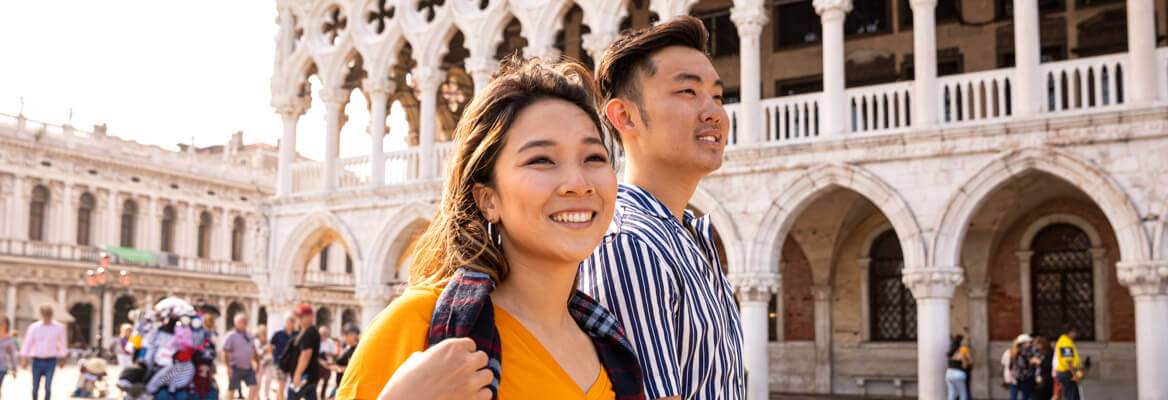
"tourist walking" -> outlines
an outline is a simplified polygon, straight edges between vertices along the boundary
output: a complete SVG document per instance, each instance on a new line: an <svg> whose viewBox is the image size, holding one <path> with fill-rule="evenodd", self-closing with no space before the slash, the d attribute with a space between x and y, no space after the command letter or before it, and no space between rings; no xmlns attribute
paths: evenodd
<svg viewBox="0 0 1168 400"><path fill-rule="evenodd" d="M15 378L18 366L18 361L15 340L13 336L9 335L10 327L10 321L6 315L0 315L0 389L2 389L2 385L7 375L11 374Z"/></svg>
<svg viewBox="0 0 1168 400"><path fill-rule="evenodd" d="M31 324L27 330L21 349L22 367L27 368L31 360L33 384L32 397L35 400L43 378L45 387L43 399L47 400L51 398L52 381L55 370L64 363L68 351L65 327L53 319L53 306L46 304L40 307L41 320Z"/></svg>
<svg viewBox="0 0 1168 400"><path fill-rule="evenodd" d="M288 400L317 400L316 387L321 377L321 371L319 367L320 337L319 331L313 326L313 310L310 305L301 303L296 309L295 313L299 322L299 332L280 358L279 367L289 374L286 386L286 395Z"/></svg>
<svg viewBox="0 0 1168 400"><path fill-rule="evenodd" d="M337 395L340 400L361 399L643 399L642 380L635 353L615 318L575 286L579 264L600 244L614 212L618 186L603 128L597 115L589 70L577 64L547 64L538 59L523 60L517 57L509 60L468 106L458 124L438 213L417 242L410 266L410 287L374 320L347 367Z"/></svg>
<svg viewBox="0 0 1168 400"><path fill-rule="evenodd" d="M965 336L959 334L952 339L950 347L947 353L947 364L946 379L948 390L948 400L958 399L963 400L969 400L970 396L966 384L968 377L965 371L968 365L972 363L972 358L968 353L964 353L960 351Z"/></svg>
<svg viewBox="0 0 1168 400"><path fill-rule="evenodd" d="M340 344L330 336L330 330L326 325L319 328L321 340L320 357L321 379L319 395L321 400L327 398L329 383L332 375L331 370L334 362L340 352Z"/></svg>
<svg viewBox="0 0 1168 400"><path fill-rule="evenodd" d="M1068 325L1057 341L1054 352L1056 357L1055 366L1055 375L1062 393L1063 400L1080 400L1079 383L1083 377L1083 365L1080 360L1074 341L1077 337L1077 328Z"/></svg>
<svg viewBox="0 0 1168 400"><path fill-rule="evenodd" d="M1034 398L1037 400L1051 400L1054 393L1055 380L1053 374L1053 349L1050 342L1050 338L1042 335L1037 335L1034 341L1034 345L1037 356L1040 360L1039 364L1036 368Z"/></svg>
<svg viewBox="0 0 1168 400"><path fill-rule="evenodd" d="M118 363L119 371L123 370L128 367L133 363L132 354L133 349L130 340L132 332L132 325L125 323L127 324L122 324L119 330L119 335L115 343L114 353Z"/></svg>
<svg viewBox="0 0 1168 400"><path fill-rule="evenodd" d="M1010 400L1032 400L1035 383L1036 371L1041 362L1036 351L1032 345L1033 338L1025 333L1016 338L1010 350L1010 358L1008 368L1012 383L1008 386L1010 391Z"/></svg>
<svg viewBox="0 0 1168 400"><path fill-rule="evenodd" d="M248 387L247 400L256 400L258 389L255 364L259 360L253 337L247 332L248 316L244 313L239 313L234 316L233 327L225 337L222 346L224 367L226 367L229 381L228 389L225 395L229 398L235 393L241 390L241 383Z"/></svg>
<svg viewBox="0 0 1168 400"><path fill-rule="evenodd" d="M269 386L269 374L271 367L271 362L272 358L270 346L268 344L268 339L266 325L258 324L253 332L253 341L257 354L258 361L256 365L256 375L259 382L258 390L260 400L267 400L271 397Z"/></svg>
<svg viewBox="0 0 1168 400"><path fill-rule="evenodd" d="M359 341L360 330L357 326L350 324L344 328L343 340L344 342L344 348L332 366L331 371L336 373L337 388L339 388L345 372ZM326 399L331 399L335 398L337 389L335 388Z"/></svg>
<svg viewBox="0 0 1168 400"><path fill-rule="evenodd" d="M285 400L285 392L288 375L278 366L278 362L293 338L298 334L297 330L298 320L293 312L289 312L284 315L284 328L274 333L269 341L269 346L272 356L272 367L270 370L270 379L276 382L277 388L275 396L275 400ZM268 391L270 386L269 384L263 384L263 390Z"/></svg>
<svg viewBox="0 0 1168 400"><path fill-rule="evenodd" d="M722 105L724 86L707 53L708 33L699 19L683 16L652 27L623 33L607 48L597 64L597 81L602 97L601 112L613 137L625 152L625 183L620 185L615 214L602 243L580 267L579 286L619 318L639 357L647 398L712 398L736 400L745 398L745 380L742 354L743 334L732 288L726 277L708 216L698 218L687 207L701 180L721 167L731 121Z"/></svg>

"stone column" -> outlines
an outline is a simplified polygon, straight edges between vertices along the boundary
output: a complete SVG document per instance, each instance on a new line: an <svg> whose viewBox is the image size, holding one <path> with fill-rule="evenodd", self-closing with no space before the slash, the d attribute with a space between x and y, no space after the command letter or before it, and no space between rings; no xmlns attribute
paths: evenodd
<svg viewBox="0 0 1168 400"><path fill-rule="evenodd" d="M378 79L368 78L364 83L364 89L370 99L371 120L370 125L370 151L371 173L369 185L377 187L385 183L385 155L383 149L384 136L386 132L386 126L385 122L389 97L394 89L394 83L388 79L382 78Z"/></svg>
<svg viewBox="0 0 1168 400"><path fill-rule="evenodd" d="M747 375L746 389L747 399L767 399L769 395L769 354L767 345L768 339L768 302L780 285L780 277L776 274L748 274L732 276L739 302L743 337L743 360Z"/></svg>
<svg viewBox="0 0 1168 400"><path fill-rule="evenodd" d="M338 169L337 160L339 153L339 134L344 122L344 110L349 98L349 90L331 87L320 90L319 95L326 108L326 128L324 166L322 185L322 191L334 191L338 184Z"/></svg>
<svg viewBox="0 0 1168 400"><path fill-rule="evenodd" d="M960 284L963 278L963 271L957 267L904 268L902 280L913 294L917 304L917 314L918 396L922 399L946 399L947 389L945 375L947 367L945 354L948 348L950 339L950 300L956 286Z"/></svg>
<svg viewBox="0 0 1168 400"><path fill-rule="evenodd" d="M989 283L985 281L968 282L966 286L968 298L969 316L969 341L975 365L989 366L998 360L992 360L989 354L988 315L988 305L987 301L989 288ZM971 381L972 398L989 398L991 393L989 368L974 368Z"/></svg>
<svg viewBox="0 0 1168 400"><path fill-rule="evenodd" d="M938 0L909 0L912 9L913 25L914 77L912 99L913 109L911 124L917 128L922 128L935 125L938 119L937 109L938 99L938 90L936 60L935 23L935 16L934 11Z"/></svg>
<svg viewBox="0 0 1168 400"><path fill-rule="evenodd" d="M608 31L601 31L595 30L582 36L582 46L589 54L596 63L598 64L608 46L619 36L619 32L615 29Z"/></svg>
<svg viewBox="0 0 1168 400"><path fill-rule="evenodd" d="M16 327L16 317L17 281L9 280L7 283L7 289L5 305L5 313L9 316L12 327Z"/></svg>
<svg viewBox="0 0 1168 400"><path fill-rule="evenodd" d="M812 288L814 299L815 331L815 389L817 393L832 393L832 320L831 316L832 288L830 284L814 284Z"/></svg>
<svg viewBox="0 0 1168 400"><path fill-rule="evenodd" d="M498 67L498 63L493 57L487 56L472 56L465 60L467 74L471 75L474 85L474 92L476 95L482 92L489 82L492 74Z"/></svg>
<svg viewBox="0 0 1168 400"><path fill-rule="evenodd" d="M113 301L112 297L113 291L113 286L106 289L103 295L103 301L101 313L102 328L100 334L103 340L98 344L105 348L112 342L113 334ZM117 275L109 271L111 277L116 283Z"/></svg>
<svg viewBox="0 0 1168 400"><path fill-rule="evenodd" d="M761 0L739 0L731 10L731 19L737 27L740 44L740 88L742 117L739 121L738 135L736 139L737 143L746 145L763 142L765 134L762 129L761 86L760 38L763 27L767 22L765 6Z"/></svg>
<svg viewBox="0 0 1168 400"><path fill-rule="evenodd" d="M56 220L55 233L56 243L64 243L71 244L75 243L75 230L70 228L70 221L76 219L76 207L73 206L73 186L71 182L66 182L64 185L61 198L56 203L60 205L55 213Z"/></svg>
<svg viewBox="0 0 1168 400"><path fill-rule="evenodd" d="M1164 340L1163 334L1168 330L1168 261L1134 263L1122 262L1117 266L1117 279L1130 289L1135 305L1136 341L1138 396L1139 400L1168 399L1168 365L1163 362L1168 356L1168 341Z"/></svg>
<svg viewBox="0 0 1168 400"><path fill-rule="evenodd" d="M95 245L103 245L120 246L120 231L119 210L121 209L116 190L110 189L107 195L107 200L105 209L106 215L106 226L104 238L104 242L98 241Z"/></svg>
<svg viewBox="0 0 1168 400"><path fill-rule="evenodd" d="M279 147L277 193L277 197L289 195L293 189L293 181L292 166L296 160L296 131L299 117L304 113L305 109L299 101L290 100L277 106L277 111L281 116L283 124L283 132ZM287 13L281 13L282 18Z"/></svg>
<svg viewBox="0 0 1168 400"><path fill-rule="evenodd" d="M1046 99L1046 95L1042 88L1043 79L1039 76L1038 67L1040 63L1041 51L1039 29L1039 17L1037 0L1013 0L1013 18L1015 61L1015 78L1014 86L1016 95L1013 112L1013 116L1024 117L1031 116L1041 111Z"/></svg>
<svg viewBox="0 0 1168 400"><path fill-rule="evenodd" d="M219 223L216 227L217 237L215 240L216 245L214 246L219 248L217 252L219 260L223 260L227 261L231 260L233 223L234 215L227 210L221 210L220 213Z"/></svg>
<svg viewBox="0 0 1168 400"><path fill-rule="evenodd" d="M831 136L844 134L848 130L847 103L845 95L845 82L844 34L843 27L846 15L852 8L852 0L815 0L813 4L821 19L823 38L822 46L823 52L822 59L823 67L824 107L820 119L820 123L823 128L823 134Z"/></svg>
<svg viewBox="0 0 1168 400"><path fill-rule="evenodd" d="M258 311L259 307L255 299L249 299L247 302L247 309L249 317L249 325L248 329L253 332L259 323L259 315Z"/></svg>
<svg viewBox="0 0 1168 400"><path fill-rule="evenodd" d="M1137 105L1152 104L1158 101L1159 82L1158 84L1157 62L1155 58L1156 44L1155 17L1156 13L1153 0L1127 0L1126 7L1127 17L1129 64L1130 75L1124 74L1125 81L1135 83L1126 86L1131 90L1130 102Z"/></svg>
<svg viewBox="0 0 1168 400"><path fill-rule="evenodd" d="M8 237L17 238L27 238L27 222L24 223L27 212L27 201L28 197L24 185L24 177L18 175L13 177L11 197L8 201L8 218L5 219L8 223Z"/></svg>
<svg viewBox="0 0 1168 400"><path fill-rule="evenodd" d="M412 75L415 81L417 88L421 93L420 110L420 170L419 176L423 179L431 179L437 177L437 162L434 152L436 121L437 91L445 76L445 72L436 67L424 66L419 65L413 69Z"/></svg>
<svg viewBox="0 0 1168 400"><path fill-rule="evenodd" d="M1021 289L1021 294L1022 330L1025 332L1033 332L1033 320L1031 288L1030 277L1031 279L1031 267L1030 262L1034 251L1026 250L1020 250L1015 252L1019 265L1019 285Z"/></svg>

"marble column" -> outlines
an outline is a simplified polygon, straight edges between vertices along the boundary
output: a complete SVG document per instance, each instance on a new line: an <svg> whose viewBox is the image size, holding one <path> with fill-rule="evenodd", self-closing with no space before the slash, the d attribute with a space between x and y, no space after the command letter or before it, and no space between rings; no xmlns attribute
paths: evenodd
<svg viewBox="0 0 1168 400"><path fill-rule="evenodd" d="M1168 399L1168 364L1163 363L1168 357L1168 342L1164 338L1164 332L1168 332L1168 261L1161 260L1153 262L1121 262L1117 267L1117 279L1130 290L1135 304L1136 341L1138 396L1139 400Z"/></svg>
<svg viewBox="0 0 1168 400"><path fill-rule="evenodd" d="M320 90L319 95L326 108L326 124L324 164L324 170L322 176L322 191L334 191L338 185L338 170L339 140L340 130L344 123L344 109L348 102L350 90L330 87Z"/></svg>
<svg viewBox="0 0 1168 400"><path fill-rule="evenodd" d="M8 218L6 218L8 226L8 237L17 238L27 238L27 222L25 222L28 207L27 202L29 197L26 193L25 184L25 177L17 175L13 177L11 197L8 201Z"/></svg>
<svg viewBox="0 0 1168 400"><path fill-rule="evenodd" d="M904 268L901 279L913 294L917 304L917 318L918 396L922 399L944 399L947 395L947 387L945 377L947 367L945 355L948 349L950 338L950 302L955 288L963 280L963 271L957 267Z"/></svg>
<svg viewBox="0 0 1168 400"><path fill-rule="evenodd" d="M75 221L76 217L76 208L73 201L73 186L71 182L65 182L62 192L62 198L58 201L59 206L55 214L57 222L54 230L56 243L75 243L76 231L70 227L71 221Z"/></svg>
<svg viewBox="0 0 1168 400"><path fill-rule="evenodd" d="M370 125L370 151L371 173L369 185L375 187L385 184L385 155L383 149L384 136L386 132L386 116L389 97L394 90L394 82L385 78L367 78L364 83L364 90L370 99L371 120Z"/></svg>
<svg viewBox="0 0 1168 400"><path fill-rule="evenodd" d="M766 8L762 0L737 0L731 11L731 19L736 26L739 35L741 116L736 140L738 144L746 145L763 142L766 136L762 125L761 88L761 75L760 38L763 27L767 23Z"/></svg>
<svg viewBox="0 0 1168 400"><path fill-rule="evenodd" d="M983 281L967 282L966 287L968 297L969 319L969 341L975 365L988 366L997 361L992 359L989 353L989 338L988 327L989 323L988 308L988 300L989 282ZM989 368L973 368L971 382L972 398L990 398L991 392Z"/></svg>
<svg viewBox="0 0 1168 400"><path fill-rule="evenodd" d="M104 240L94 243L97 245L103 245L120 246L120 230L119 211L121 208L116 190L110 189L107 194L107 200L105 210L105 219Z"/></svg>
<svg viewBox="0 0 1168 400"><path fill-rule="evenodd" d="M937 0L909 0L912 11L913 25L914 75L912 99L912 111L911 125L916 128L923 128L935 125L938 120L937 106L939 97L937 78L936 53L935 11Z"/></svg>
<svg viewBox="0 0 1168 400"><path fill-rule="evenodd" d="M1124 88L1131 91L1129 103L1140 105L1154 104L1158 101L1159 86L1157 68L1158 64L1155 57L1157 39L1156 34L1155 19L1156 13L1154 0L1127 0L1126 4L1129 63L1130 76L1125 70L1124 80L1131 83Z"/></svg>
<svg viewBox="0 0 1168 400"><path fill-rule="evenodd" d="M776 274L754 274L746 273L731 277L739 303L743 336L743 360L747 375L746 389L747 399L769 399L769 354L767 345L768 339L768 304L771 297L780 287L780 277Z"/></svg>
<svg viewBox="0 0 1168 400"><path fill-rule="evenodd" d="M436 67L418 65L413 70L412 74L417 88L421 93L420 128L420 169L419 174L421 179L431 179L437 177L437 160L434 150L436 123L437 92L445 76L445 72Z"/></svg>
<svg viewBox="0 0 1168 400"><path fill-rule="evenodd" d="M816 284L811 287L814 298L815 332L815 389L817 393L832 393L832 316L832 286L828 284Z"/></svg>
<svg viewBox="0 0 1168 400"><path fill-rule="evenodd" d="M852 8L852 0L815 0L814 4L816 11L820 16L823 34L822 49L824 104L823 112L820 119L820 123L823 128L822 134L827 136L842 135L848 131L847 102L845 90L844 23L847 14Z"/></svg>
<svg viewBox="0 0 1168 400"><path fill-rule="evenodd" d="M472 78L474 85L474 92L476 95L483 92L490 80L491 76L498 66L498 62L491 56L473 56L466 59L465 63L467 72Z"/></svg>
<svg viewBox="0 0 1168 400"><path fill-rule="evenodd" d="M1041 89L1043 80L1039 75L1038 68L1040 63L1041 51L1039 29L1039 23L1038 0L1013 0L1013 18L1015 61L1015 75L1014 80L1015 100L1012 112L1015 117L1027 117L1039 113L1046 101L1046 93Z"/></svg>
<svg viewBox="0 0 1168 400"><path fill-rule="evenodd" d="M106 289L102 296L103 302L101 312L101 317L102 325L100 334L102 339L99 344L105 348L112 343L113 333L114 328L113 325L113 285ZM110 274L113 280L117 279L115 274Z"/></svg>
<svg viewBox="0 0 1168 400"><path fill-rule="evenodd" d="M277 197L285 196L293 192L293 180L292 167L296 160L296 132L299 118L304 112L306 108L300 100L292 98L277 106L277 111L281 117L283 125L283 133L278 147L279 151L278 166ZM281 13L282 18L287 13Z"/></svg>
<svg viewBox="0 0 1168 400"><path fill-rule="evenodd" d="M12 327L15 327L17 315L16 314L17 288L17 281L8 280L7 283L7 289L5 305L5 313L9 316Z"/></svg>

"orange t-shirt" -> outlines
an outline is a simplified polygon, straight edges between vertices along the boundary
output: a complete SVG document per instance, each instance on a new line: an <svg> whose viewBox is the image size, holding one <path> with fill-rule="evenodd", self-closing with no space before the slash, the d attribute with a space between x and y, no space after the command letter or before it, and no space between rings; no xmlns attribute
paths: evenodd
<svg viewBox="0 0 1168 400"><path fill-rule="evenodd" d="M440 288L415 288L409 289L378 315L360 341L336 394L338 400L371 400L376 399L394 372L413 352L425 351L431 315L441 292ZM494 306L495 322L500 336L502 373L498 399L533 399L537 398L598 400L616 398L604 367L586 394L529 331L515 318L499 307Z"/></svg>

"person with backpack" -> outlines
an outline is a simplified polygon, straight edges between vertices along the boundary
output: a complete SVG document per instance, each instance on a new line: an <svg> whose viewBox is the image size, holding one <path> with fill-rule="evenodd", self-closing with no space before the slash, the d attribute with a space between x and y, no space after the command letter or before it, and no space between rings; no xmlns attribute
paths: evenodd
<svg viewBox="0 0 1168 400"><path fill-rule="evenodd" d="M313 325L313 310L310 305L303 303L296 308L295 313L299 322L299 332L282 354L279 360L279 368L289 375L286 380L286 400L317 400L316 386L321 377L321 368L319 368L319 356L321 339L318 331Z"/></svg>

